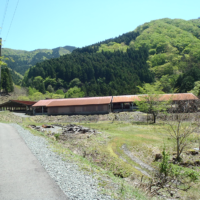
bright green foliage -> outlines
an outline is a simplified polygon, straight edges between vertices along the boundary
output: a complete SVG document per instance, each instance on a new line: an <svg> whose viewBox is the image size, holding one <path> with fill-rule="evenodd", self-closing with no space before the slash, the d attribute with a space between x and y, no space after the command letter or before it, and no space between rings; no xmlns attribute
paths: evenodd
<svg viewBox="0 0 200 200"><path fill-rule="evenodd" d="M28 89L28 93L30 96L35 94L36 92L40 92L34 88L29 87Z"/></svg>
<svg viewBox="0 0 200 200"><path fill-rule="evenodd" d="M189 93L193 93L194 95L199 96L200 94L200 81L196 81L194 84L194 88L190 91L189 92Z"/></svg>
<svg viewBox="0 0 200 200"><path fill-rule="evenodd" d="M35 77L33 81L33 85L35 88L36 89L40 92L44 94L45 93L45 89L43 79L41 76L36 76L38 77Z"/></svg>
<svg viewBox="0 0 200 200"><path fill-rule="evenodd" d="M10 69L9 71L8 67L4 67L6 68L2 68L1 71L1 89L3 89L6 93L10 92L13 92L14 89L12 77L11 78Z"/></svg>
<svg viewBox="0 0 200 200"><path fill-rule="evenodd" d="M53 87L55 87L57 83L55 78L53 78L47 77L44 81L45 87L48 87L50 85Z"/></svg>
<svg viewBox="0 0 200 200"><path fill-rule="evenodd" d="M191 184L196 182L199 180L199 176L200 174L196 171L192 169L178 166L179 165L175 165L169 162L169 155L164 148L162 154L163 156L162 161L159 165L159 175L156 176L158 185L156 186L159 188L155 188L155 191L158 190L156 191L160 190L160 192L166 192L166 191L170 193L171 194L169 195L174 194L170 192L176 190L174 191L181 190L186 191L191 188Z"/></svg>
<svg viewBox="0 0 200 200"><path fill-rule="evenodd" d="M124 44L126 43L121 43L121 44L114 42L110 42L107 44L101 44L100 48L99 46L99 51L97 52L107 51L113 52L115 51L119 51L117 50L124 52L126 52L128 47L128 46Z"/></svg>
<svg viewBox="0 0 200 200"><path fill-rule="evenodd" d="M140 33L140 34L133 43L133 40L130 45L135 48L137 48L145 44L149 47L149 56L148 63L152 72L155 74L156 78L160 79L164 76L167 75L175 81L171 82L166 91L171 91L174 87L179 88L179 92L186 92L194 87L193 83L200 79L196 78L192 79L191 78L185 79L182 84L182 80L178 82L180 83L176 83L178 77L177 75L183 73L181 72L187 73L187 71L196 66L199 66L200 58L200 19L188 21L177 19L172 20L170 19L162 19L160 20L155 20L138 27L135 31Z"/></svg>
<svg viewBox="0 0 200 200"><path fill-rule="evenodd" d="M145 83L143 87L138 86L139 90L141 94L145 94L139 97L140 99L140 101L136 101L137 106L140 111L152 114L153 115L154 123L156 122L156 118L159 112L163 112L166 111L168 102L159 101L160 98L163 93L162 88L159 83L155 83L154 85L146 84Z"/></svg>
<svg viewBox="0 0 200 200"><path fill-rule="evenodd" d="M60 99L64 98L65 95L63 94L64 95L58 94L53 94L52 97L54 99Z"/></svg>
<svg viewBox="0 0 200 200"><path fill-rule="evenodd" d="M69 89L65 94L65 98L73 98L84 97L84 95L85 95L83 91L81 91L81 88L79 88L75 86L75 87Z"/></svg>
<svg viewBox="0 0 200 200"><path fill-rule="evenodd" d="M64 93L62 89L58 89L60 90L57 90L55 94L65 95L64 94Z"/></svg>
<svg viewBox="0 0 200 200"><path fill-rule="evenodd" d="M77 78L73 79L69 84L70 89L71 88L76 86L79 87L80 87L82 83L81 82L79 79L80 78Z"/></svg>
<svg viewBox="0 0 200 200"><path fill-rule="evenodd" d="M170 167L169 160L169 153L166 152L164 147L162 154L163 158L162 157L162 161L159 166L159 170L160 174L164 174L166 178L168 176L170 169L171 165Z"/></svg>

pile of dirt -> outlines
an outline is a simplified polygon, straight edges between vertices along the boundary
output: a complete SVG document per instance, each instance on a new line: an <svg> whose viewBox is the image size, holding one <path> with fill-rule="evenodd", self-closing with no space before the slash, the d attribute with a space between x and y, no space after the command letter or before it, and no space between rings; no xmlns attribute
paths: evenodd
<svg viewBox="0 0 200 200"><path fill-rule="evenodd" d="M70 134L91 134L100 133L96 131L96 130L88 128L78 125L72 124L67 125L62 127L63 129L62 135L63 133L63 135Z"/></svg>

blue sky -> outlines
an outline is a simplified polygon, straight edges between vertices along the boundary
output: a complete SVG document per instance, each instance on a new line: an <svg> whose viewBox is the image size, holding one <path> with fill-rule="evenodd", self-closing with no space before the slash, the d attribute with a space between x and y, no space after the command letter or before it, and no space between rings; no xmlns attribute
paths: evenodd
<svg viewBox="0 0 200 200"><path fill-rule="evenodd" d="M8 48L24 50L31 50L47 48L54 48L67 45L79 47L85 46L111 38L133 30L138 26L146 22L157 19L166 18L180 18L186 20L200 18L200 0L170 0L166 1L156 0L107 0L29 0L20 0L9 32L8 31L18 0L9 0L7 11L0 36L3 40L3 47ZM2 0L0 7L0 28L2 23L7 0Z"/></svg>

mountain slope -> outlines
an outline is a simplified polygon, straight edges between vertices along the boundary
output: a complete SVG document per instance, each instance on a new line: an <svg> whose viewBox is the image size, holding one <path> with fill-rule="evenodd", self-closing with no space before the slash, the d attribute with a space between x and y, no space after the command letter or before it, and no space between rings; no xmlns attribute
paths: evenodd
<svg viewBox="0 0 200 200"><path fill-rule="evenodd" d="M64 47L60 47L53 49L40 49L32 51L15 50L11 49L5 48L2 49L2 56L3 56L9 59L4 61L6 64L7 62L8 67L23 75L27 69L31 68L30 67L35 65L36 63L41 62L45 60L53 58L57 58L61 56L66 54L70 54L75 48L75 47L70 46L66 46Z"/></svg>
<svg viewBox="0 0 200 200"><path fill-rule="evenodd" d="M72 54L63 56L58 59L54 59L40 63L30 69L24 78L23 84L29 86L36 76L42 76L45 83L48 76L56 80L61 79L63 83L62 87L69 88L70 82L75 78L79 78L82 83L82 88L88 96L95 95L120 94L132 94L137 92L136 86L140 85L144 82L149 82L158 81L163 87L163 92L173 92L175 88L185 92L192 89L195 81L200 80L200 75L193 79L189 79L191 83L189 86L181 86L180 77L186 78L186 84L188 79L186 74L192 69L200 69L200 19L187 21L179 19L169 19L165 19L155 20L137 27L135 30L115 38L113 38L82 48L75 49Z"/></svg>
<svg viewBox="0 0 200 200"><path fill-rule="evenodd" d="M180 19L170 19L166 18L166 19L155 20L144 24L138 27L133 31L122 35L116 38L107 40L101 43L99 43L80 49L76 49L75 51L83 53L84 52L89 52L87 53L96 52L108 51L113 52L119 50L125 52L130 48L137 49L145 45L148 49L149 55L147 62L151 71L153 72L157 81L160 81L163 87L165 92L173 92L175 87L181 92L185 92L192 89L194 85L194 81L200 80L200 78L198 75L193 81L190 77L191 82L189 87L181 84L176 82L181 74L190 74L194 72L187 72L192 68L200 68L200 19L196 19L187 21ZM182 75L186 78L188 75Z"/></svg>

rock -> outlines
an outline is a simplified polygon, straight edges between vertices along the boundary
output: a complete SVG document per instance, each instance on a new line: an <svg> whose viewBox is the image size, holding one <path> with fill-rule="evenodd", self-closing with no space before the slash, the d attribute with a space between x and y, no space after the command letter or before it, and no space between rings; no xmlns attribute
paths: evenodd
<svg viewBox="0 0 200 200"><path fill-rule="evenodd" d="M199 152L195 150L190 150L186 153L189 155L195 155L199 154Z"/></svg>
<svg viewBox="0 0 200 200"><path fill-rule="evenodd" d="M162 155L159 153L160 154L155 154L155 160L153 161L157 161L161 159L162 159Z"/></svg>
<svg viewBox="0 0 200 200"><path fill-rule="evenodd" d="M55 128L51 125L42 125L43 128Z"/></svg>

